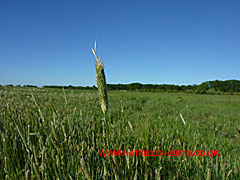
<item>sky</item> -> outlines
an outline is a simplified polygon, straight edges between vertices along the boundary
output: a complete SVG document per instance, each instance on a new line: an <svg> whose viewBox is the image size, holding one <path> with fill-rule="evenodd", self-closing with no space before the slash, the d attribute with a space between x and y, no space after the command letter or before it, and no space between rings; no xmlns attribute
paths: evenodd
<svg viewBox="0 0 240 180"><path fill-rule="evenodd" d="M104 63L107 82L113 84L122 83L126 84L136 82L148 84L171 84L184 85L199 84L205 81L216 80L240 79L240 0L124 0L7 0L0 0L0 84L24 85L28 84L40 86L45 85L63 85L86 86L96 85L95 60L91 50L97 40L97 53Z"/></svg>

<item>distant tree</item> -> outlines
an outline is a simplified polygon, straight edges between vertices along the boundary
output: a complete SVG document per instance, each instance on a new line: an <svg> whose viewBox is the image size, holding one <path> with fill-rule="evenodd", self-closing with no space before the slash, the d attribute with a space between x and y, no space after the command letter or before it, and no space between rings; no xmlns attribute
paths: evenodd
<svg viewBox="0 0 240 180"><path fill-rule="evenodd" d="M25 85L22 87L36 87L38 86L32 85Z"/></svg>
<svg viewBox="0 0 240 180"><path fill-rule="evenodd" d="M207 92L209 94L216 94L216 90L214 88L210 88Z"/></svg>
<svg viewBox="0 0 240 180"><path fill-rule="evenodd" d="M216 94L221 95L222 93L219 88L216 93Z"/></svg>
<svg viewBox="0 0 240 180"><path fill-rule="evenodd" d="M193 89L188 89L184 92L189 93L193 94L192 93L194 92Z"/></svg>
<svg viewBox="0 0 240 180"><path fill-rule="evenodd" d="M94 84L92 88L95 90L97 90L97 88Z"/></svg>

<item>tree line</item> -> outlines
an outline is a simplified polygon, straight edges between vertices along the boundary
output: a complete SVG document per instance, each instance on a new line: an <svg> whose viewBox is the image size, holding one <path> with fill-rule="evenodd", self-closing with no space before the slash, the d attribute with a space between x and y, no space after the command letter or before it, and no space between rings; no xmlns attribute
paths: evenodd
<svg viewBox="0 0 240 180"><path fill-rule="evenodd" d="M235 94L240 92L240 81L236 80L232 80L222 81L217 80L215 81L210 81L204 82L199 85L180 85L158 84L143 84L139 83L123 84L107 84L107 89L110 90L131 91L152 92L183 92L187 93L206 94ZM55 88L74 89L91 90L95 90L98 88L95 86L91 86L93 87L87 86L86 87L80 86L73 86L69 85L71 86L42 86L45 88Z"/></svg>
<svg viewBox="0 0 240 180"><path fill-rule="evenodd" d="M238 80L232 80L222 81L217 80L213 81L208 81L204 82L199 85L193 84L195 85L180 85L158 84L143 84L139 83L123 84L107 84L107 89L109 90L130 91L151 92L183 92L187 93L206 94L240 94L240 81ZM73 85L66 86L50 85L46 85L42 87L45 88L59 88L70 89L91 90L97 90L97 86L71 86ZM38 86L29 85L25 85L22 87L36 87ZM21 85L17 85L18 88ZM6 85L9 86L14 86L12 85Z"/></svg>

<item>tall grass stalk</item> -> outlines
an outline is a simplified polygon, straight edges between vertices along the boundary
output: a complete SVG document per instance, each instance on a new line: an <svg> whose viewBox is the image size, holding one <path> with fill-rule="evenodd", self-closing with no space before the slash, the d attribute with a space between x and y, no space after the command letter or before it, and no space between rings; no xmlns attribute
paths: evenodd
<svg viewBox="0 0 240 180"><path fill-rule="evenodd" d="M109 149L109 126L106 119L106 114L108 110L108 103L107 88L106 79L104 71L104 66L103 61L102 63L100 56L98 59L96 52L96 40L95 43L94 49L92 49L92 51L96 59L95 67L96 69L96 73L97 83L99 98L102 111L104 115L104 129L107 128L106 137L107 135L107 143Z"/></svg>
<svg viewBox="0 0 240 180"><path fill-rule="evenodd" d="M104 122L103 131L103 136L104 134L104 130L106 127L106 133L105 133L107 137L106 139L107 141L107 148L110 149L111 149L110 143L111 139L110 132L110 123L107 121L106 114L108 110L108 103L107 86L106 79L104 69L104 65L100 57L98 59L96 52L96 40L95 42L94 49L92 49L92 51L96 59L95 67L96 69L96 74L98 91L101 108L104 115L104 119L103 117ZM119 176L110 156L108 158L110 166L110 168L111 166L115 176L115 179L119 179Z"/></svg>
<svg viewBox="0 0 240 180"><path fill-rule="evenodd" d="M106 79L104 70L104 66L103 61L102 63L100 56L98 59L96 52L96 40L95 43L94 49L92 49L92 51L96 59L95 67L96 69L96 73L97 83L99 98L102 111L104 115L104 119L103 117L104 123L104 129L107 128L106 137L107 135L107 144L108 148L110 148L109 145L110 138L109 135L109 126L107 122L106 115L106 114L108 110L108 103L107 88Z"/></svg>

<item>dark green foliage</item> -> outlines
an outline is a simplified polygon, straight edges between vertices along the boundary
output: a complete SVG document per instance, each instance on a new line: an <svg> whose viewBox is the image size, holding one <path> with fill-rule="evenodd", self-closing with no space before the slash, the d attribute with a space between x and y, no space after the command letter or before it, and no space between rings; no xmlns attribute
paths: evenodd
<svg viewBox="0 0 240 180"><path fill-rule="evenodd" d="M152 92L182 92L186 93L205 94L216 94L239 95L240 93L240 81L236 80L219 81L217 80L215 81L208 81L203 83L199 85L173 85L163 84L159 85L155 84L142 84L138 83L126 84L107 84L108 90L118 90L131 91ZM68 86L46 85L47 86L43 86L43 88L68 89L90 90L97 90L97 88L95 85L91 87L89 86L74 86L70 85ZM30 85L26 85L23 87L35 87L37 86ZM7 85L12 87L14 86L12 85ZM210 91L208 90L211 89Z"/></svg>
<svg viewBox="0 0 240 180"><path fill-rule="evenodd" d="M164 84L160 85L152 84L142 84L138 83L126 84L108 84L108 90L124 90L131 91L152 92L183 92L187 93L206 94L231 94L240 93L240 81L236 80L221 81L215 80L217 81L211 81L205 82L199 85L186 85L188 86L183 85L179 86L180 85L170 85ZM64 86L65 89L77 89L88 90L93 89L91 90L96 90L96 86L90 87L83 87L79 86L75 87L71 86ZM62 86L43 86L46 88L62 88ZM210 91L208 90L211 89Z"/></svg>

